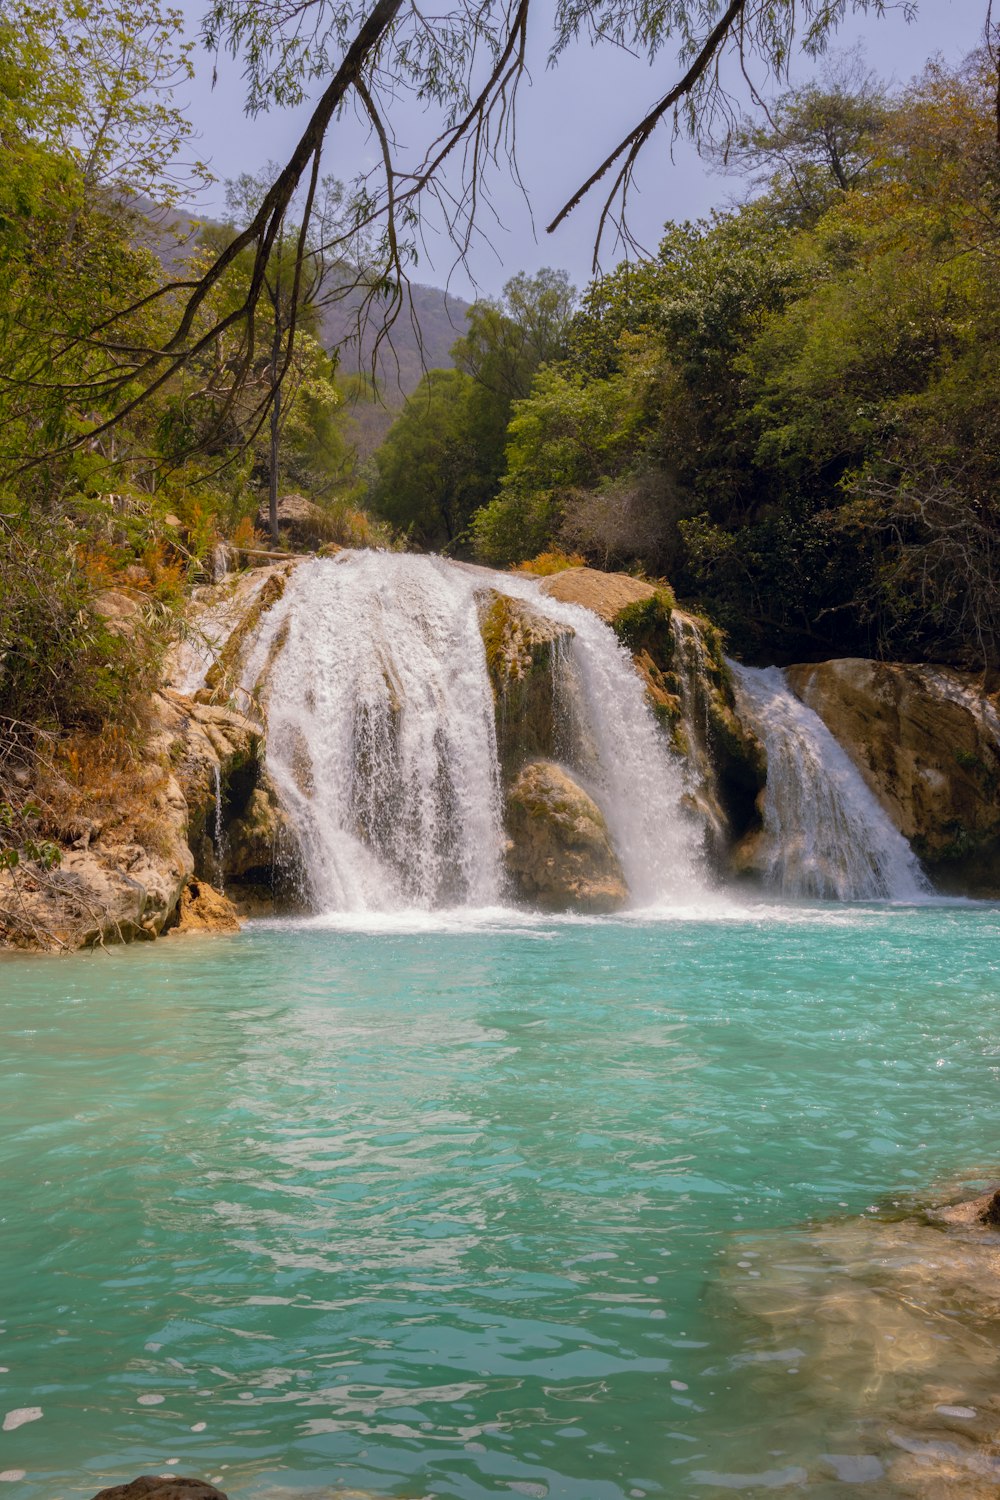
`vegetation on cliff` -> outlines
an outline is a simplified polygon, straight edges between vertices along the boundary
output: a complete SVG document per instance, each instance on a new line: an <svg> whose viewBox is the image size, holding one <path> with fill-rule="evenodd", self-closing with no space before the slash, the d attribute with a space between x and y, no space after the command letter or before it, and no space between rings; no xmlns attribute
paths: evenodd
<svg viewBox="0 0 1000 1500"><path fill-rule="evenodd" d="M822 81L777 99L766 122L746 121L730 144L726 165L752 180L749 200L704 222L668 224L657 256L593 282L564 334L564 347L537 369L527 397L513 401L495 496L471 515L465 541L487 563L516 564L546 549L571 548L599 567L635 568L663 577L724 627L736 649L763 661L851 654L943 659L993 670L1000 659L1000 526L994 481L1000 459L1000 298L996 270L1000 231L995 59L984 50L954 72L934 62L911 87L890 93L848 59ZM452 489L458 494L483 455L475 425L458 419L449 435ZM436 439L424 431L424 461Z"/></svg>

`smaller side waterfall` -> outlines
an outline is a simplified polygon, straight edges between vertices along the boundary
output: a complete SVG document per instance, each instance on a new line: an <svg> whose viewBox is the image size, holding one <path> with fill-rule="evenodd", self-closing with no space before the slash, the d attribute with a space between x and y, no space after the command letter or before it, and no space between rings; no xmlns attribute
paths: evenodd
<svg viewBox="0 0 1000 1500"><path fill-rule="evenodd" d="M897 831L847 755L816 713L795 698L779 668L753 669L732 664L741 709L764 743L768 761L759 862L769 883L788 896L846 900L886 899L905 902L920 899L931 890L908 843Z"/></svg>
<svg viewBox="0 0 1000 1500"><path fill-rule="evenodd" d="M214 838L213 843L216 867L216 883L219 891L224 892L224 877L226 845L220 766L216 763L213 768L214 784Z"/></svg>

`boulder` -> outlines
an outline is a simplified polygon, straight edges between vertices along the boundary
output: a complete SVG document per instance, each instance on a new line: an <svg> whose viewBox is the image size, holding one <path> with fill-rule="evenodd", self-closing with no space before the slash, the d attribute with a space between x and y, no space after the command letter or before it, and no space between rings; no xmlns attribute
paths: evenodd
<svg viewBox="0 0 1000 1500"><path fill-rule="evenodd" d="M586 567L563 570L544 579L541 585L542 592L560 602L580 605L593 611L608 624L614 626L624 612L637 606L650 606L663 592L649 582L618 573L610 573Z"/></svg>
<svg viewBox="0 0 1000 1500"><path fill-rule="evenodd" d="M557 751L558 720L556 667L559 653L574 635L573 629L550 620L523 602L491 591L482 600L480 618L488 671L496 705L498 752L503 773L507 778L527 757L556 755Z"/></svg>
<svg viewBox="0 0 1000 1500"><path fill-rule="evenodd" d="M930 1209L927 1216L931 1221L968 1229L982 1229L992 1231L1000 1229L1000 1186L994 1186L985 1193L973 1199Z"/></svg>
<svg viewBox="0 0 1000 1500"><path fill-rule="evenodd" d="M152 895L139 876L153 865L142 848L114 846L66 850L58 866L48 871L28 864L0 876L0 939L15 947L72 950L141 937L155 937L174 908L191 868L190 859L173 867L172 880L164 879L162 887ZM168 883L173 887L164 895Z"/></svg>
<svg viewBox="0 0 1000 1500"><path fill-rule="evenodd" d="M95 1496L93 1500L227 1500L227 1495L206 1481L179 1476L161 1476L143 1475L128 1483L105 1488Z"/></svg>
<svg viewBox="0 0 1000 1500"><path fill-rule="evenodd" d="M207 933L236 932L240 930L241 924L235 907L229 899L205 881L193 879L185 886L179 903L176 922L171 929L172 933L187 933L194 932Z"/></svg>
<svg viewBox="0 0 1000 1500"><path fill-rule="evenodd" d="M970 895L993 896L1000 894L1000 718L993 700L982 693L972 676L933 666L896 664L857 659L843 659L788 668L787 679L799 698L817 712L857 766L861 775L939 886Z"/></svg>
<svg viewBox="0 0 1000 1500"><path fill-rule="evenodd" d="M331 527L328 515L321 507L300 494L293 493L279 499L277 509L278 529L294 547L315 548L330 540ZM266 534L271 530L268 506L261 506L256 521L257 529Z"/></svg>
<svg viewBox="0 0 1000 1500"><path fill-rule="evenodd" d="M591 913L611 913L624 905L629 895L621 867L611 842L605 819L595 802L560 765L538 759L524 766L509 790L507 799L508 873L515 892L524 901L547 910L573 910Z"/></svg>

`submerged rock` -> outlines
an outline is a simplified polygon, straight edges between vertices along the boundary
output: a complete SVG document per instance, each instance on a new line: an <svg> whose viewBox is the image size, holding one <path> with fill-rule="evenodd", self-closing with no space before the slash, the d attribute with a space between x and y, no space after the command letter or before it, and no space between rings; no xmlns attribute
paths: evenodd
<svg viewBox="0 0 1000 1500"><path fill-rule="evenodd" d="M965 1228L995 1230L1000 1228L1000 1185L973 1199L930 1209L927 1215L932 1221Z"/></svg>
<svg viewBox="0 0 1000 1500"><path fill-rule="evenodd" d="M794 692L821 717L857 767L863 778L940 887L985 897L1000 893L1000 717L991 699L982 693L971 676L944 668L844 659L788 668L787 677Z"/></svg>
<svg viewBox="0 0 1000 1500"><path fill-rule="evenodd" d="M997 1350L1000 1345L1000 1234L982 1219L997 1195L995 1190L968 1202L923 1212L894 1205L886 1215L844 1218L799 1229L741 1236L717 1290L733 1299L749 1323L755 1399L765 1408L787 1404L789 1365L797 1376L796 1402L782 1428L782 1447L809 1466L809 1478L823 1494L831 1452L867 1458L874 1479L876 1461L885 1474L885 1495L907 1500L995 1500L1000 1490L1000 1398L996 1385Z"/></svg>
<svg viewBox="0 0 1000 1500"><path fill-rule="evenodd" d="M103 1489L95 1496L93 1500L227 1500L227 1495L206 1481L180 1476L161 1476L143 1475L128 1483Z"/></svg>
<svg viewBox="0 0 1000 1500"><path fill-rule="evenodd" d="M561 766L545 761L534 761L524 766L507 794L507 828L510 841L506 866L516 893L522 900L546 910L574 910L592 913L608 913L622 908L628 897L627 886L603 816L596 803Z"/></svg>

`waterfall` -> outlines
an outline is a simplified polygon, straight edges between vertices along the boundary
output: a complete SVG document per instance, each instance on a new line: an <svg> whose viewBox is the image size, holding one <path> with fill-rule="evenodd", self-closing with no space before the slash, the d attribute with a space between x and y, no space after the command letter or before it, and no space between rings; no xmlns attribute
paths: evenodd
<svg viewBox="0 0 1000 1500"><path fill-rule="evenodd" d="M478 621L476 575L428 557L364 552L299 565L282 598L267 615L248 667L250 682L281 651L264 687L268 729L267 768L299 830L313 903L321 911L374 911L452 905L489 906L500 900L502 822L492 697Z"/></svg>
<svg viewBox="0 0 1000 1500"><path fill-rule="evenodd" d="M224 875L226 847L220 765L216 763L213 768L214 788L214 838L213 842L216 870L216 881L218 890L224 893Z"/></svg>
<svg viewBox="0 0 1000 1500"><path fill-rule="evenodd" d="M264 616L244 669L244 686L257 690L268 721L267 768L300 833L312 901L320 911L392 911L449 906L486 907L502 903L504 830L493 699L479 623L479 601L490 588L529 602L535 611L573 627L574 637L556 664L560 700L569 701L586 732L576 738L580 763L573 768L602 808L635 904L675 903L702 891L699 827L682 806L684 774L645 701L642 684L614 633L592 611L547 599L536 579L466 567L428 556L359 552L299 564L282 596Z"/></svg>
<svg viewBox="0 0 1000 1500"><path fill-rule="evenodd" d="M859 900L882 899L911 902L928 894L929 886L906 840L899 834L841 746L818 716L792 694L779 668L751 669L731 663L741 710L765 745L768 769L763 809L762 861L768 881L788 896Z"/></svg>
<svg viewBox="0 0 1000 1500"><path fill-rule="evenodd" d="M670 748L647 703L644 688L629 655L608 625L587 607L556 602L542 593L536 580L501 574L494 582L503 592L529 601L532 607L555 621L573 626L574 635L559 663L562 669L561 694L568 716L578 727L570 757L571 769L579 772L603 811L635 906L681 905L705 895L707 882L702 865L704 829L688 811L684 763Z"/></svg>

